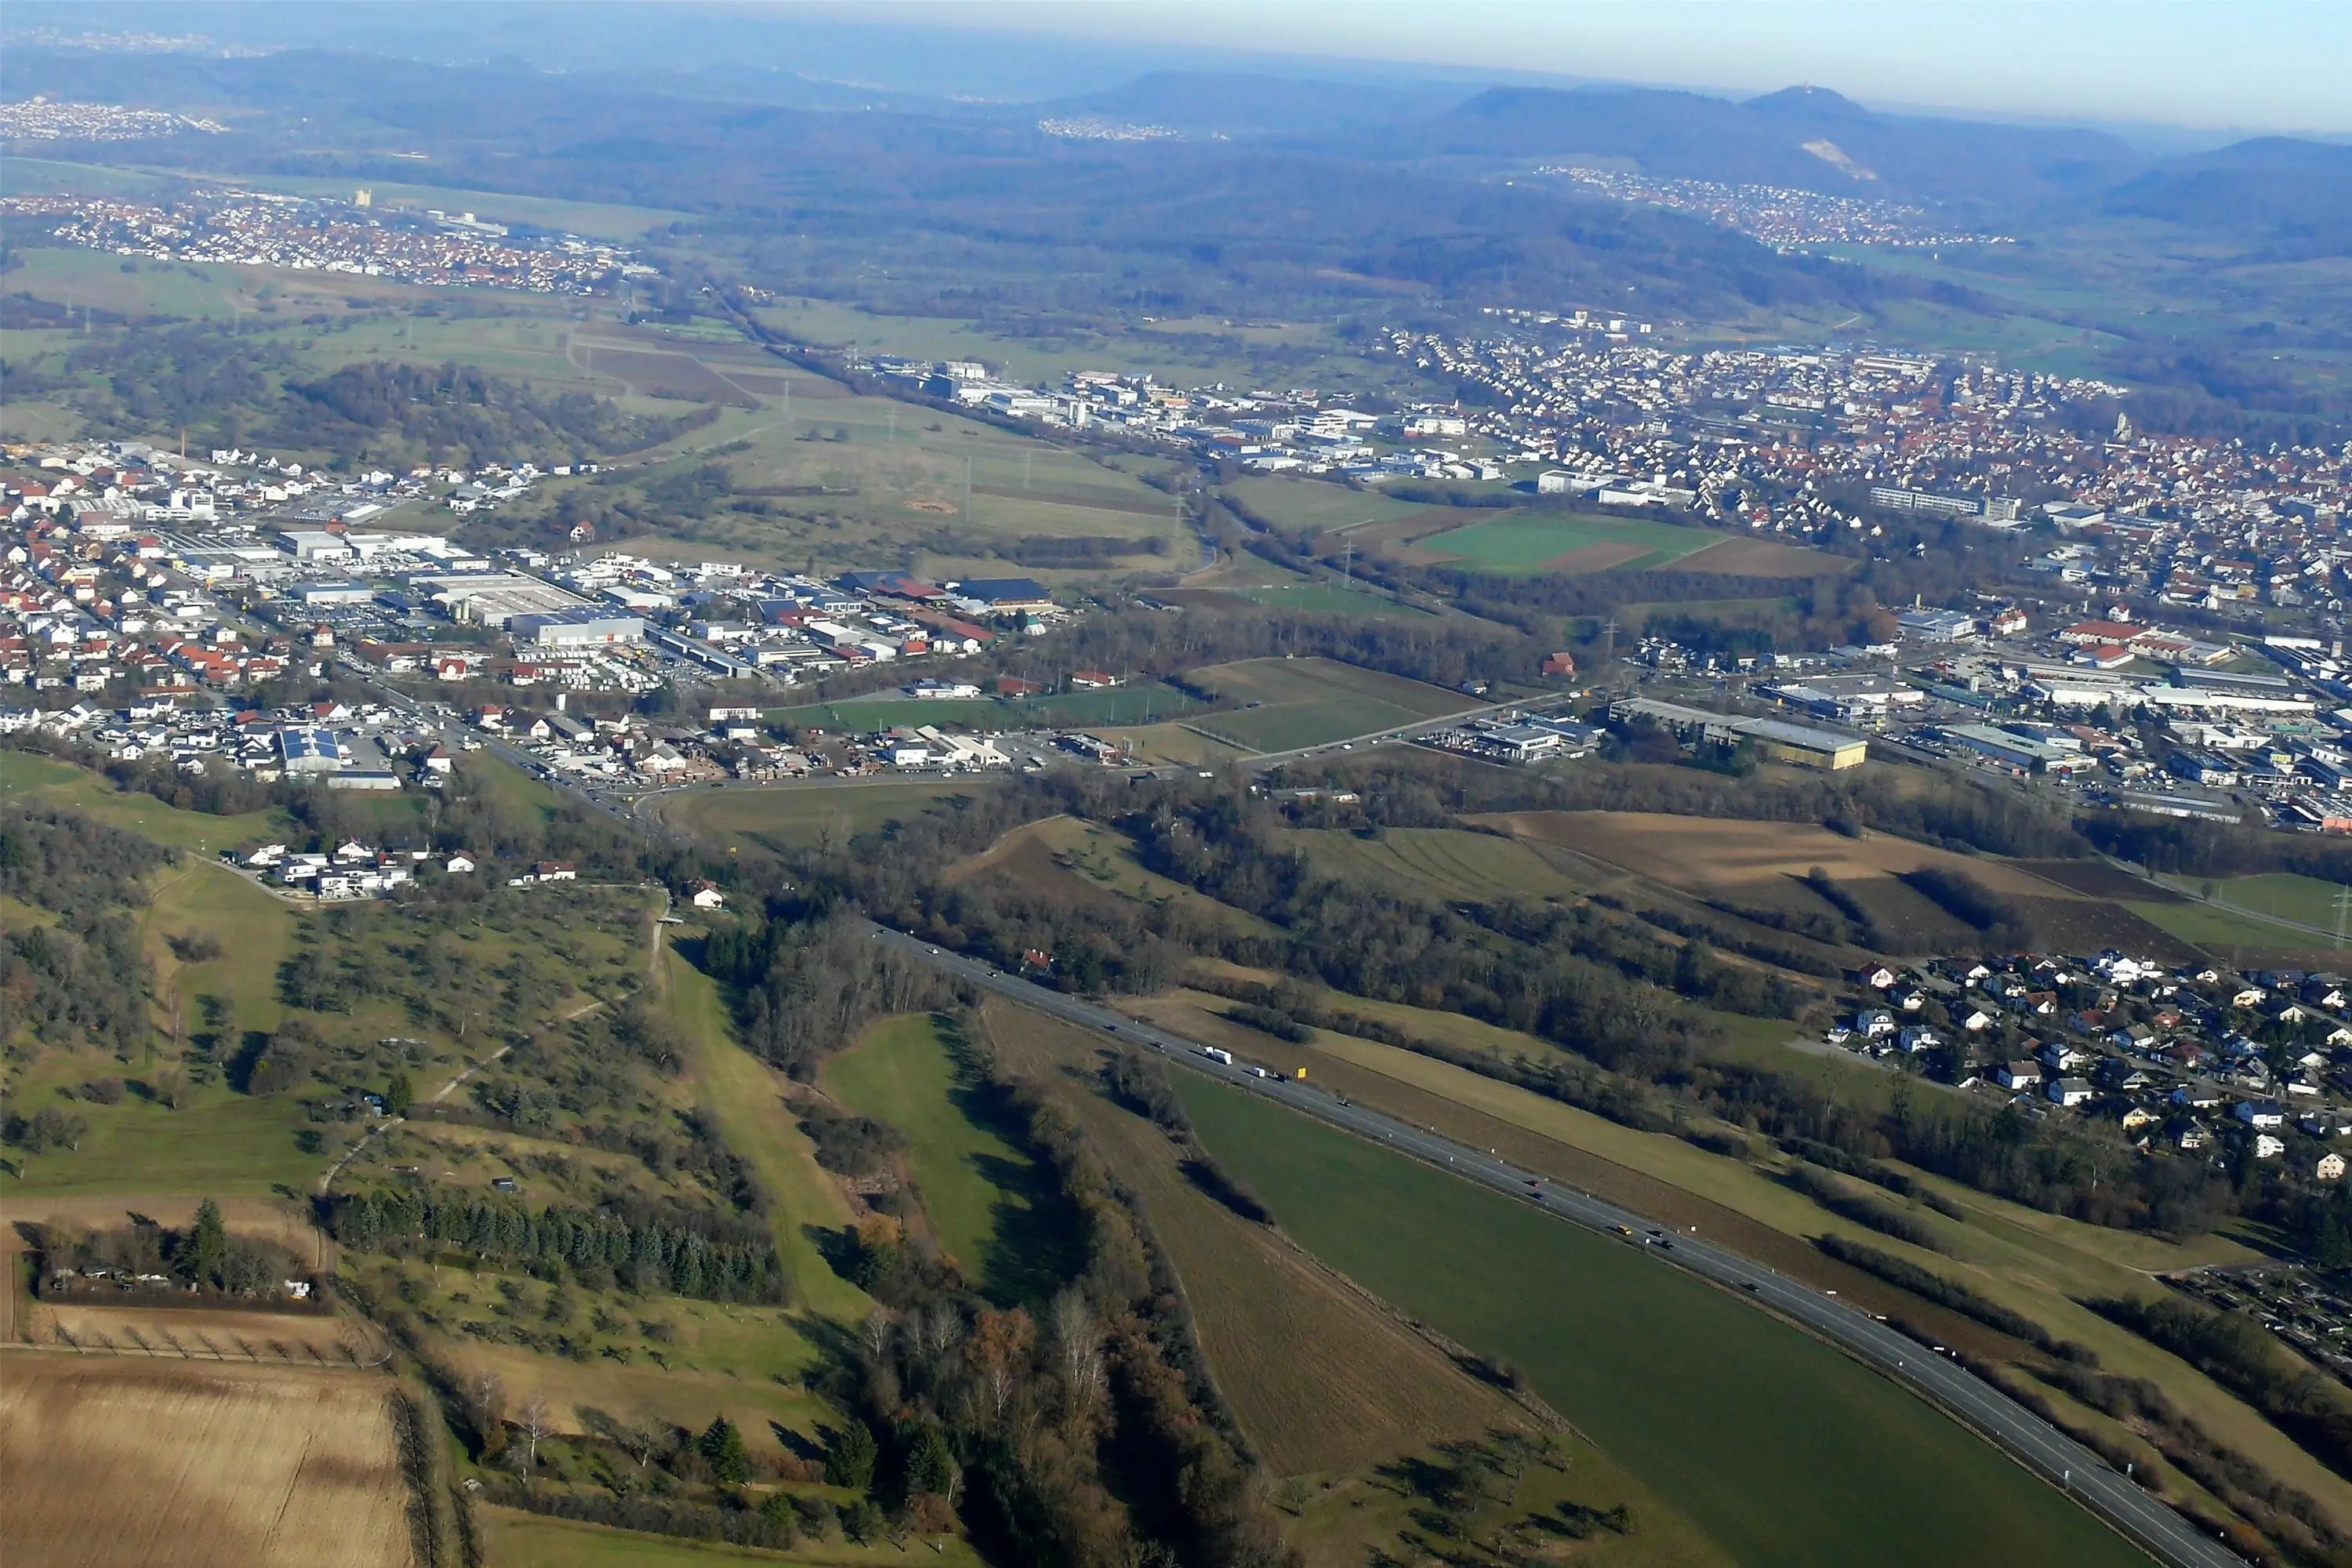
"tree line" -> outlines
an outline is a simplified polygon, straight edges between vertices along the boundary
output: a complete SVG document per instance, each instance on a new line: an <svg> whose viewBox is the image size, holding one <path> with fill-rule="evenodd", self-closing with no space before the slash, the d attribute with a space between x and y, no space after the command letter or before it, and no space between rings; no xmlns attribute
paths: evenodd
<svg viewBox="0 0 2352 1568"><path fill-rule="evenodd" d="M498 1197L427 1188L372 1190L330 1202L328 1223L336 1240L357 1250L407 1255L445 1247L467 1253L476 1258L539 1274L567 1273L587 1289L610 1289L615 1283L638 1293L659 1292L724 1301L778 1303L790 1299L790 1274L770 1241L709 1217L677 1212L633 1217L551 1204L539 1210Z"/></svg>

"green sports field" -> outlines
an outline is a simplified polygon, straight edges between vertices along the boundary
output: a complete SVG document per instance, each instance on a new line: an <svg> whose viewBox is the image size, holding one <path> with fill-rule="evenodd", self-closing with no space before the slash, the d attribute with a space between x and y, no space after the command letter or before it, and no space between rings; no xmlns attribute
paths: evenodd
<svg viewBox="0 0 2352 1568"><path fill-rule="evenodd" d="M1787 1325L1623 1244L1571 1227L1517 1203L1314 1123L1244 1093L1180 1073L1177 1087L1213 1153L1269 1204L1294 1239L1400 1310L1479 1352L1507 1356L1527 1371L1539 1393L1601 1447L1749 1568L1848 1563L1967 1568L1987 1563L2144 1564L2144 1557L2089 1515L1915 1396Z"/></svg>
<svg viewBox="0 0 2352 1568"><path fill-rule="evenodd" d="M1654 569L1722 542L1724 535L1705 530L1661 522L1594 516L1516 513L1420 539L1418 548L1434 554L1453 556L1473 569L1529 574L1570 552L1605 545L1637 552L1589 569Z"/></svg>

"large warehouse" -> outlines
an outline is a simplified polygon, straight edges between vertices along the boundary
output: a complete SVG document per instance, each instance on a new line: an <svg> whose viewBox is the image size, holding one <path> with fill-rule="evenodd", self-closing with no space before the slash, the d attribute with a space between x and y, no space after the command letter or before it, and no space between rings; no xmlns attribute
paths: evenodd
<svg viewBox="0 0 2352 1568"><path fill-rule="evenodd" d="M1740 717L1644 698L1617 701L1611 709L1611 718L1620 722L1643 717L1683 738L1732 744L1750 743L1768 760L1835 772L1860 765L1867 757L1867 742L1862 738L1770 719Z"/></svg>
<svg viewBox="0 0 2352 1568"><path fill-rule="evenodd" d="M544 647L576 647L640 641L645 632L642 616L586 606L549 614L522 615L510 617L506 626L518 647L530 644Z"/></svg>

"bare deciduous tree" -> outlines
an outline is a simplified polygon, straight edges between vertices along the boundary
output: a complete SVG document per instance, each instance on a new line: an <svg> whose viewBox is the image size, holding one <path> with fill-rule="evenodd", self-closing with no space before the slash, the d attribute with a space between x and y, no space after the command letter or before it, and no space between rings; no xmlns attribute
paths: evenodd
<svg viewBox="0 0 2352 1568"><path fill-rule="evenodd" d="M1095 1409L1104 1392L1106 1375L1103 1353L1103 1331L1091 1306L1078 1290L1071 1288L1061 1292L1053 1303L1052 1321L1071 1414L1082 1419Z"/></svg>
<svg viewBox="0 0 2352 1568"><path fill-rule="evenodd" d="M492 1450L503 1447L505 1404L503 1383L494 1371L485 1370L476 1374L467 1387L473 1419L487 1448Z"/></svg>
<svg viewBox="0 0 2352 1568"><path fill-rule="evenodd" d="M518 1413L518 1425L529 1445L528 1455L530 1464L535 1467L538 1443L552 1431L552 1408L542 1394L534 1393L525 1402Z"/></svg>

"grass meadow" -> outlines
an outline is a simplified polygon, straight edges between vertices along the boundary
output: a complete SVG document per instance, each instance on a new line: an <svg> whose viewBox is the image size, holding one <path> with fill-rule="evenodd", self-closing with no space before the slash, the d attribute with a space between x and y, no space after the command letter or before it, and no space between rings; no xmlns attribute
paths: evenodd
<svg viewBox="0 0 2352 1568"><path fill-rule="evenodd" d="M853 1218L847 1196L816 1163L813 1147L784 1102L781 1076L735 1041L719 986L674 952L665 952L660 957L664 1005L688 1044L692 1076L703 1103L718 1121L726 1144L748 1161L772 1201L776 1245L793 1275L796 1298L814 1312L842 1323L856 1323L873 1309L873 1301L825 1263L810 1233L811 1226L839 1228Z"/></svg>
<svg viewBox="0 0 2352 1568"><path fill-rule="evenodd" d="M1053 1192L1050 1176L1009 1137L990 1100L937 1019L909 1015L876 1024L856 1045L827 1060L819 1082L844 1110L888 1123L908 1138L907 1165L930 1236L986 1296L1001 1304L1035 1303L1050 1296L1076 1268L1075 1219Z"/></svg>
<svg viewBox="0 0 2352 1568"><path fill-rule="evenodd" d="M1092 1087L1104 1042L1084 1029L1027 1010L991 1003L982 1026L1010 1066L1052 1090L1075 1115L1116 1177L1138 1194L1179 1276L1213 1372L1248 1434L1278 1476L1328 1474L1387 1461L1435 1442L1476 1436L1496 1426L1527 1427L1526 1415L1496 1390L1464 1374L1444 1353L1313 1265L1265 1227L1251 1223L1211 1197L1181 1170L1182 1149L1153 1123L1119 1106Z"/></svg>

